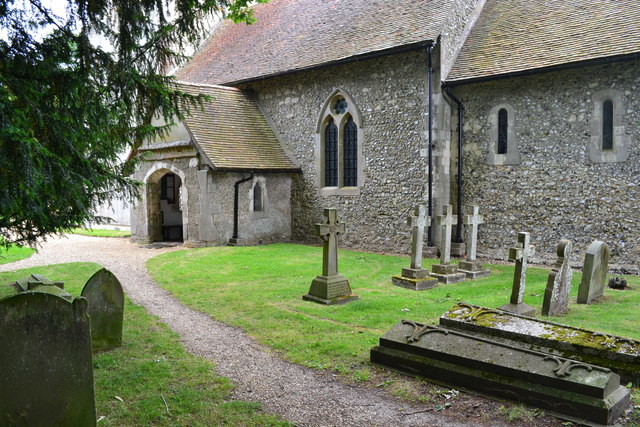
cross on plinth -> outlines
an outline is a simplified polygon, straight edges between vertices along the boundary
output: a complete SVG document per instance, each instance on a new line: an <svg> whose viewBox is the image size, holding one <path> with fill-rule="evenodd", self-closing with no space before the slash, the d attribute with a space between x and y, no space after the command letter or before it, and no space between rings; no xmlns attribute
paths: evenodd
<svg viewBox="0 0 640 427"><path fill-rule="evenodd" d="M412 248L411 269L420 269L421 267L423 255L423 246L424 232L425 228L431 224L431 218L426 216L426 207L423 205L417 205L414 211L414 215L407 217L407 223L412 229Z"/></svg>
<svg viewBox="0 0 640 427"><path fill-rule="evenodd" d="M331 208L324 209L325 222L323 223L316 224L316 231L324 241L323 248L323 276L332 276L338 274L337 236L339 234L344 234L346 230L344 222L338 221L336 209Z"/></svg>
<svg viewBox="0 0 640 427"><path fill-rule="evenodd" d="M324 241L323 248L323 270L322 275L316 277L312 282L309 292L302 297L305 300L311 301L323 304L341 304L358 299L358 296L353 294L346 278L338 274L337 234L344 234L346 229L345 224L339 221L337 216L336 209L327 207L324 211L324 222L316 224L316 231Z"/></svg>
<svg viewBox="0 0 640 427"><path fill-rule="evenodd" d="M451 248L451 238L452 226L457 224L457 217L453 216L452 211L452 206L447 204L443 206L443 215L437 217L442 228L440 263L443 264L449 264L451 258L450 254Z"/></svg>
<svg viewBox="0 0 640 427"><path fill-rule="evenodd" d="M483 217L479 213L479 206L473 206L473 215L467 215L466 225L470 225L471 229L469 237L470 243L470 247L468 257L469 261L476 261L477 243L477 239L478 225L484 223Z"/></svg>
<svg viewBox="0 0 640 427"><path fill-rule="evenodd" d="M511 304L522 304L525 288L527 259L535 254L535 246L530 245L530 234L527 232L519 232L517 240L518 244L515 248L510 248L509 255L509 260L516 262L513 281L512 295L510 300Z"/></svg>

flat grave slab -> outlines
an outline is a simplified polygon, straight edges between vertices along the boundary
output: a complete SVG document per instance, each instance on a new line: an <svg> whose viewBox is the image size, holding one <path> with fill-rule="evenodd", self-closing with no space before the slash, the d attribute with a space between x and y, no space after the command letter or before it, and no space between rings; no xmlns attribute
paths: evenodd
<svg viewBox="0 0 640 427"><path fill-rule="evenodd" d="M435 325L426 325L406 320L402 320L380 338L380 345L371 349L371 361L409 374L422 376L454 386L462 387L524 403L545 409L578 422L609 424L619 417L630 404L630 391L620 385L620 377L608 369L561 357L506 344Z"/></svg>
<svg viewBox="0 0 640 427"><path fill-rule="evenodd" d="M640 380L640 341L538 319L507 312L464 303L458 303L440 317L440 325L452 329L475 335L499 340L522 347L546 352L609 368L620 376L625 383L629 381L636 383Z"/></svg>

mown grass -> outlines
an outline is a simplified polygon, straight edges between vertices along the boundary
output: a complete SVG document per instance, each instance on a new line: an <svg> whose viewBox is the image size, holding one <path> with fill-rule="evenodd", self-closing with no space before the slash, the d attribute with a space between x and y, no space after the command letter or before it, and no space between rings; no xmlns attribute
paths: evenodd
<svg viewBox="0 0 640 427"><path fill-rule="evenodd" d="M98 425L111 426L136 426L145 425L164 426L187 425L242 425L246 426L289 425L276 417L263 413L257 403L230 400L232 387L228 379L216 375L213 371L213 364L204 359L191 355L184 350L177 335L171 331L155 317L150 315L141 307L126 299L122 348L94 354L94 377ZM0 285L9 283L32 273L42 274L51 279L65 282L65 289L75 296L79 295L85 282L101 266L90 263L72 263L32 268L9 273L0 273Z"/></svg>
<svg viewBox="0 0 640 427"><path fill-rule="evenodd" d="M163 254L148 261L148 268L156 281L188 306L206 313L223 322L240 327L260 342L273 348L290 361L318 369L327 369L339 374L348 381L363 382L387 388L397 396L424 401L435 401L442 388L428 387L394 374L383 373L369 363L369 352L383 334L402 318L427 323L437 323L441 314L460 301L497 308L510 300L513 265L490 265L492 276L417 292L393 286L389 278L408 266L409 258L341 250L339 256L340 272L350 280L352 290L360 296L360 300L337 306L325 306L301 300L313 278L321 272L322 248L291 244L275 244L255 247L222 247L194 249ZM634 314L640 304L640 278L628 277L630 289L623 292L606 289L603 301L589 305L570 304L570 314L550 320L624 336L640 339L640 318ZM528 267L527 286L524 301L537 309L538 315L542 306L548 270ZM575 273L572 280L571 301L575 301L582 274ZM426 268L437 261L425 260Z"/></svg>
<svg viewBox="0 0 640 427"><path fill-rule="evenodd" d="M34 249L24 246L12 246L8 248L10 249L0 248L0 264L4 264L13 262L21 260L29 257L35 253Z"/></svg>
<svg viewBox="0 0 640 427"><path fill-rule="evenodd" d="M80 228L74 228L68 231L68 232L72 234L76 234L94 237L131 237L131 231L121 230L100 229Z"/></svg>

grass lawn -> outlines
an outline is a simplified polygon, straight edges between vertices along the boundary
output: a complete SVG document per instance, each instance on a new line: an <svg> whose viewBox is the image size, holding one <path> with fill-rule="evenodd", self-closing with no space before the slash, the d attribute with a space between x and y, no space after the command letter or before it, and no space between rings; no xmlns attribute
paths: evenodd
<svg viewBox="0 0 640 427"><path fill-rule="evenodd" d="M380 380L376 376L379 370L369 364L369 352L381 336L401 319L437 324L440 315L459 301L490 307L499 307L509 301L513 274L513 265L491 265L492 276L456 284L441 285L431 290L416 292L391 285L390 276L398 274L409 264L409 258L340 250L340 273L350 280L352 290L360 296L360 300L337 306L326 306L301 300L313 278L322 272L322 248L291 244L275 244L254 247L221 247L194 249L163 254L148 261L148 267L155 280L188 306L206 313L223 322L240 327L260 342L277 350L288 360L313 368L331 370L353 381ZM640 339L640 318L637 314L640 303L640 277L627 277L631 290L615 291L607 288L602 302L589 305L570 304L570 315L550 320L633 338ZM541 311L548 271L540 268L528 268L525 302ZM398 382L391 392L410 397L410 384ZM573 273L571 300L575 301L581 274ZM429 398L416 393L414 397L423 400ZM426 268L437 261L425 260Z"/></svg>
<svg viewBox="0 0 640 427"><path fill-rule="evenodd" d="M76 234L95 237L131 237L131 231L121 230L98 229L80 228L74 228L68 231L68 232L72 234Z"/></svg>
<svg viewBox="0 0 640 427"><path fill-rule="evenodd" d="M11 246L8 250L0 247L0 264L4 264L14 262L26 258L30 257L35 251L35 250L25 246L21 247L15 246Z"/></svg>
<svg viewBox="0 0 640 427"><path fill-rule="evenodd" d="M289 425L276 417L262 412L257 403L230 400L232 386L227 379L216 375L213 371L213 364L203 359L186 353L180 342L179 337L155 317L150 315L141 307L126 299L122 348L94 354L94 377L98 425L111 426L129 426L150 425L159 426L194 425ZM64 281L66 290L75 296L79 295L86 281L101 266L91 263L73 263L32 268L11 273L0 273L0 285L34 273L42 274L51 279Z"/></svg>

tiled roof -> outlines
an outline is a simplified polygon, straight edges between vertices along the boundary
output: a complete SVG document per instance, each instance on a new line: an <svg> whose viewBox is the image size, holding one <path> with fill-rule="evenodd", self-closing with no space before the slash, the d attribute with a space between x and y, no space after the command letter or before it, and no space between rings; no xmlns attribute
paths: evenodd
<svg viewBox="0 0 640 427"><path fill-rule="evenodd" d="M640 52L640 1L636 0L488 0L476 24L466 41L447 80L451 82L495 76L540 68L552 67L564 64Z"/></svg>
<svg viewBox="0 0 640 427"><path fill-rule="evenodd" d="M247 93L237 89L219 86L193 84L178 82L179 89L192 95L203 94L211 96L212 100L204 103L203 108L191 108L191 115L186 117L184 122L200 150L208 157L215 169L254 170L276 170L291 171L299 169L286 154L256 103Z"/></svg>
<svg viewBox="0 0 640 427"><path fill-rule="evenodd" d="M348 58L436 39L455 0L271 0L267 3L255 6L254 15L257 19L253 25L237 24L226 21L219 23L216 29L190 62L175 75L181 80L200 83L219 84L230 84L285 72L304 69Z"/></svg>

